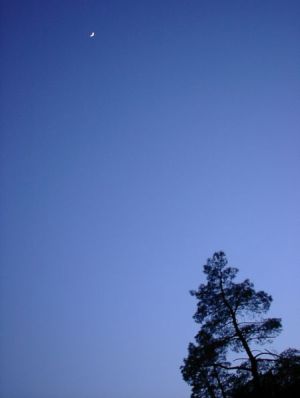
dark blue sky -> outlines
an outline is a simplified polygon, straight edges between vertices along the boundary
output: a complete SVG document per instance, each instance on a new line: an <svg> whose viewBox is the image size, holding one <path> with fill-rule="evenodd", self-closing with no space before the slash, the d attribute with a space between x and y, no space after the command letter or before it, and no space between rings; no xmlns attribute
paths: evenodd
<svg viewBox="0 0 300 398"><path fill-rule="evenodd" d="M202 265L215 250L225 250L231 264L240 268L240 278L249 277L258 289L264 289L274 297L272 314L283 317L284 331L275 346L279 349L299 345L300 261L299 173L300 77L300 7L298 1L184 0L2 1L1 7L1 377L0 395L4 398L187 398L190 390L181 379L179 369L196 329L192 319L196 302L187 292L203 282ZM91 31L97 32L93 39L88 38Z"/></svg>

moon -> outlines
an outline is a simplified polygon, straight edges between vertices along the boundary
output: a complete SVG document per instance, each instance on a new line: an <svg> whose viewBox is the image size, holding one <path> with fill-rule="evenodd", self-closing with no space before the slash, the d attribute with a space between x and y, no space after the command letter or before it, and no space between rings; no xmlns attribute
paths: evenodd
<svg viewBox="0 0 300 398"><path fill-rule="evenodd" d="M91 38L93 38L95 36L95 32L91 32L89 36Z"/></svg>

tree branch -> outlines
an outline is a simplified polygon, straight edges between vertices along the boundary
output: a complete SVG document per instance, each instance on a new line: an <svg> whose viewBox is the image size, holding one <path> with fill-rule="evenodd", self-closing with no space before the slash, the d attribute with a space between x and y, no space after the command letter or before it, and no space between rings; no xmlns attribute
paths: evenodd
<svg viewBox="0 0 300 398"><path fill-rule="evenodd" d="M228 366L220 364L215 364L215 366L220 367L224 369L231 370L245 370L251 372L251 368L246 367L242 366Z"/></svg>

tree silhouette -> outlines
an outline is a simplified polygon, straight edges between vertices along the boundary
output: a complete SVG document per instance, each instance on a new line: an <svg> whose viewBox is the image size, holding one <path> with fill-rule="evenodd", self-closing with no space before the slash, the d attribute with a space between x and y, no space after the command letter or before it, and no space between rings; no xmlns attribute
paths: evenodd
<svg viewBox="0 0 300 398"><path fill-rule="evenodd" d="M233 391L241 390L241 385L247 385L248 392L255 392L257 397L263 391L263 379L262 375L274 368L274 363L279 364L279 356L268 350L256 350L259 346L271 342L281 332L281 320L277 318L263 318L271 305L272 297L263 291L256 291L252 283L247 279L240 283L234 281L239 270L229 266L224 252L218 252L208 259L204 271L207 280L205 284L201 284L197 290L190 292L198 300L197 309L193 319L200 324L200 329L195 338L197 344L190 344L188 354L181 369L184 380L192 386L192 398L201 397L227 397L232 396ZM233 365L225 358L229 352L243 353L243 358L236 358Z"/></svg>

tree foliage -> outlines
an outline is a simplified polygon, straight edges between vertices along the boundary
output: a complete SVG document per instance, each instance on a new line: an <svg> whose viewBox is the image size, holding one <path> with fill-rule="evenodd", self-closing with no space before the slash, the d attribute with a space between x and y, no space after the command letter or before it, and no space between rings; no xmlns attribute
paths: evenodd
<svg viewBox="0 0 300 398"><path fill-rule="evenodd" d="M198 289L190 292L197 300L197 309L193 319L201 326L195 338L195 343L190 343L187 356L181 369L184 380L192 387L192 398L219 398L262 395L268 384L276 376L278 381L288 372L295 383L293 372L299 370L297 351L289 350L279 356L268 349L258 350L259 346L269 343L281 332L281 318L266 318L265 315L268 311L272 302L272 297L264 291L256 291L253 284L248 279L238 283L235 280L238 272L237 268L228 266L227 258L223 252L216 252L207 262L204 266L204 273L206 277L206 283L201 284ZM228 358L233 352L241 354L231 363ZM278 387L273 396L277 397L282 388ZM291 362L294 365L289 368L287 364Z"/></svg>

